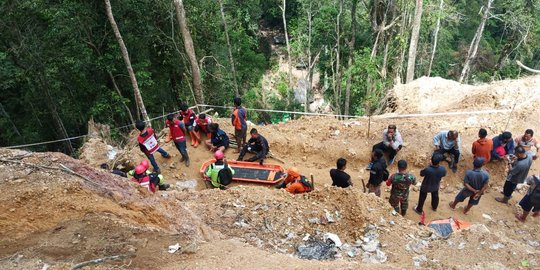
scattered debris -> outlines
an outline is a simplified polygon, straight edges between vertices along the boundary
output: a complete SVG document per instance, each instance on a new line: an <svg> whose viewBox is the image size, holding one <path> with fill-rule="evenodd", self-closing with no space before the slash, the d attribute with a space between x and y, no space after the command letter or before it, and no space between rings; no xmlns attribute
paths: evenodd
<svg viewBox="0 0 540 270"><path fill-rule="evenodd" d="M325 233L323 237L324 240L327 241L329 240L333 242L336 247L341 247L342 245L342 243L340 239L336 234L330 233Z"/></svg>
<svg viewBox="0 0 540 270"><path fill-rule="evenodd" d="M423 255L418 255L413 257L413 263L415 267L420 267L422 263L427 261L427 258L425 254L421 254Z"/></svg>
<svg viewBox="0 0 540 270"><path fill-rule="evenodd" d="M305 244L298 246L297 250L299 258L306 259L324 260L333 259L337 256L337 252L336 248L334 244L329 244L324 241L320 240L313 240Z"/></svg>
<svg viewBox="0 0 540 270"><path fill-rule="evenodd" d="M195 190L197 186L197 180L188 180L184 181L177 181L176 184L176 189L181 190Z"/></svg>
<svg viewBox="0 0 540 270"><path fill-rule="evenodd" d="M496 243L492 245L491 244L490 249L494 250L498 250L498 249L506 247L505 246L505 245L501 243Z"/></svg>
<svg viewBox="0 0 540 270"><path fill-rule="evenodd" d="M179 250L181 247L179 243L174 244L176 245L170 245L168 248L168 252L172 254Z"/></svg>

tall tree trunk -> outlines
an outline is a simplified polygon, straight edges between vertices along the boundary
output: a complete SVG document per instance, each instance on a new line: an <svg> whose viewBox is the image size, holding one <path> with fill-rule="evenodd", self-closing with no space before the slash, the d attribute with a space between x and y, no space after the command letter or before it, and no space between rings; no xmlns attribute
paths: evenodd
<svg viewBox="0 0 540 270"><path fill-rule="evenodd" d="M341 16L343 12L343 0L338 0L339 4L339 12L337 16L336 27L336 51L335 72L334 89L336 101L336 108L339 115L342 113L340 105L341 91L341 77L342 79L341 69Z"/></svg>
<svg viewBox="0 0 540 270"><path fill-rule="evenodd" d="M408 60L407 68L406 83L408 83L414 79L415 63L416 59L418 42L421 23L421 19L423 10L423 0L416 0L416 5L415 14L409 49Z"/></svg>
<svg viewBox="0 0 540 270"><path fill-rule="evenodd" d="M220 7L221 16L223 25L224 25L224 30L227 44L228 48L229 59L233 75L233 79L235 88L235 94L236 96L240 96L240 94L237 79L237 74L236 72L234 60L232 52L232 48L228 32L228 26L226 21L225 12L224 14L223 0L218 0Z"/></svg>
<svg viewBox="0 0 540 270"><path fill-rule="evenodd" d="M351 24L351 38L349 42L348 68L351 69L353 64L355 44L356 34L356 26L357 22L356 17L356 12L357 4L358 0L353 0L351 10L351 17L352 21ZM350 99L350 93L352 78L352 72L349 71L346 83L345 103L344 108L344 115L349 115Z"/></svg>
<svg viewBox="0 0 540 270"><path fill-rule="evenodd" d="M406 46L402 45L400 47L399 61L398 59L396 67L397 66L394 79L395 84L398 84L403 83L403 78L402 80L404 62L405 58ZM407 30L409 25L411 21L409 11L405 6L405 10L402 19L399 35L405 39L406 41L408 32Z"/></svg>
<svg viewBox="0 0 540 270"><path fill-rule="evenodd" d="M305 78L308 83L307 87L306 88L305 99L304 108L304 112L308 112L308 103L309 95L312 89L312 54L311 50L312 28L312 1L310 1L309 4L309 8L307 13L308 23L308 58L307 77Z"/></svg>
<svg viewBox="0 0 540 270"><path fill-rule="evenodd" d="M467 80L468 75L470 70L471 61L476 58L477 51L479 46L486 23L489 17L489 13L491 8L491 6L494 0L487 0L487 7L483 7L484 11L481 22L470 45L466 59L459 80L460 84Z"/></svg>
<svg viewBox="0 0 540 270"><path fill-rule="evenodd" d="M293 84L292 71L291 51L290 46L288 31L287 27L286 12L286 0L282 0L282 6L279 7L282 11L282 17L284 28L286 43L287 50L288 64L288 66L289 88L294 88ZM286 103L288 107L289 104L289 90L288 88L287 91L287 99Z"/></svg>
<svg viewBox="0 0 540 270"><path fill-rule="evenodd" d="M110 79L114 89L115 89L117 93L122 99L122 101L121 102L125 109L127 113L129 118L132 125L135 126L135 121L131 112L129 108L125 102L123 101L123 97L121 92L112 73L113 72L107 71L107 73Z"/></svg>
<svg viewBox="0 0 540 270"><path fill-rule="evenodd" d="M196 103L199 104L204 104L204 97L202 89L202 85L200 71L191 35L187 25L187 21L184 7L183 0L174 0L178 23L180 28L183 40L184 45L191 67L193 89Z"/></svg>
<svg viewBox="0 0 540 270"><path fill-rule="evenodd" d="M134 90L134 94L137 105L140 111L145 122L150 126L152 126L146 110L138 85L136 77L131 64L127 48L124 43L123 39L113 16L110 0L105 0L105 4L106 8L107 16L120 47L125 64Z"/></svg>
<svg viewBox="0 0 540 270"><path fill-rule="evenodd" d="M437 17L437 21L435 31L434 29L433 46L431 55L428 69L427 76L430 77L431 75L432 66L436 51L437 47L438 39L438 34L440 29L441 19L441 14L443 10L444 0L440 0L439 7L439 13Z"/></svg>

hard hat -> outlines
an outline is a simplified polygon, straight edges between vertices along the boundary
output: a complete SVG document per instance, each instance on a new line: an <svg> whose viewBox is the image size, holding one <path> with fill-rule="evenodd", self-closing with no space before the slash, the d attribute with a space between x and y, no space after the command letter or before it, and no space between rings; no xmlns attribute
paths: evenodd
<svg viewBox="0 0 540 270"><path fill-rule="evenodd" d="M135 167L135 174L137 175L139 174L143 174L146 170L147 169L143 166L141 165L139 165Z"/></svg>
<svg viewBox="0 0 540 270"><path fill-rule="evenodd" d="M220 160L223 159L224 155L224 154L221 150L217 150L214 154L214 156L216 160Z"/></svg>
<svg viewBox="0 0 540 270"><path fill-rule="evenodd" d="M295 177L295 178L300 176L300 172L299 172L298 168L294 167L291 167L287 170L287 174L291 176Z"/></svg>
<svg viewBox="0 0 540 270"><path fill-rule="evenodd" d="M142 160L140 164L140 165L144 167L146 171L149 167L149 162L146 160Z"/></svg>

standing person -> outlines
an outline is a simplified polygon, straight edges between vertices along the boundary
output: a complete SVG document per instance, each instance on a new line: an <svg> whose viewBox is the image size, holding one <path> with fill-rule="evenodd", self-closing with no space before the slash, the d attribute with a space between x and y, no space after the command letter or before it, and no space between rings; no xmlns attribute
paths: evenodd
<svg viewBox="0 0 540 270"><path fill-rule="evenodd" d="M347 161L343 158L339 158L336 163L337 169L332 169L330 170L330 174L332 181L332 186L338 186L336 187L346 188L353 185L350 175L345 172Z"/></svg>
<svg viewBox="0 0 540 270"><path fill-rule="evenodd" d="M235 108L231 116L231 122L235 129L235 135L237 146L237 153L241 153L240 152L243 146L246 142L247 124L247 113L246 109L241 106L242 101L240 97L234 97L233 101Z"/></svg>
<svg viewBox="0 0 540 270"><path fill-rule="evenodd" d="M256 155L246 160L249 162L254 162L260 159L260 164L262 165L265 158L269 151L269 147L268 142L263 136L258 133L257 129L253 128L250 131L250 135L251 137L242 149L238 157L237 161L242 161L244 157L247 152L254 153Z"/></svg>
<svg viewBox="0 0 540 270"><path fill-rule="evenodd" d="M454 174L457 170L457 165L459 161L460 155L460 147L461 141L459 136L458 131L454 130L446 131L444 130L437 133L433 139L433 144L435 148L435 152L437 152L444 156L444 154L450 154L454 158L449 162L449 166Z"/></svg>
<svg viewBox="0 0 540 270"><path fill-rule="evenodd" d="M197 116L193 110L189 108L187 104L183 102L180 106L181 114L182 115L185 126L185 127L189 133L191 140L191 144L193 147L197 147L200 143L198 139L195 131L194 128L196 124Z"/></svg>
<svg viewBox="0 0 540 270"><path fill-rule="evenodd" d="M474 170L467 170L465 175L464 182L464 188L458 193L453 201L448 204L453 210L459 202L463 202L467 198L469 198L468 204L464 209L463 213L466 215L473 205L478 205L480 199L483 194L488 187L489 179L489 174L484 170L482 170L482 166L486 163L483 157L479 157L474 159L473 164Z"/></svg>
<svg viewBox="0 0 540 270"><path fill-rule="evenodd" d="M225 132L219 128L219 124L215 123L211 123L208 125L208 129L211 134L211 137L205 142L208 148L211 152L216 152L214 151L221 150L223 153L229 146L229 138Z"/></svg>
<svg viewBox="0 0 540 270"><path fill-rule="evenodd" d="M167 119L164 124L169 128L169 133L167 141L168 142L172 140L182 157L180 162L185 162L186 167L189 167L190 162L187 150L186 142L185 138L186 130L181 121L177 119L174 119L174 115L172 113L167 115Z"/></svg>
<svg viewBox="0 0 540 270"><path fill-rule="evenodd" d="M514 154L515 149L515 145L513 140L512 139L512 133L507 131L506 131L501 134L497 136L493 137L492 142L493 140L493 149L491 153L491 160L496 160L509 159L507 158Z"/></svg>
<svg viewBox="0 0 540 270"><path fill-rule="evenodd" d="M212 185L217 188L223 188L228 185L229 185L235 172L233 168L228 165L228 164L224 159L224 154L221 150L217 150L214 154L216 161L209 166L204 174L210 179Z"/></svg>
<svg viewBox="0 0 540 270"><path fill-rule="evenodd" d="M377 144L372 147L372 151L375 151L375 149L381 149L384 153L388 155L388 160L387 164L392 165L394 161L396 154L402 149L403 141L401 135L397 129L396 125L390 125L383 131L382 138L382 142Z"/></svg>
<svg viewBox="0 0 540 270"><path fill-rule="evenodd" d="M419 194L419 198L417 206L412 209L417 213L420 214L423 212L423 206L428 194L431 193L431 204L433 211L436 211L439 203L439 192L441 179L446 176L446 169L442 166L439 165L444 158L442 154L438 153L434 153L431 159L431 165L421 170L420 175L422 177L424 177L422 182Z"/></svg>
<svg viewBox="0 0 540 270"><path fill-rule="evenodd" d="M496 201L507 204L517 186L517 184L523 183L527 177L527 175L532 164L532 156L527 153L523 147L519 146L515 148L515 156L508 165L509 169L503 189L504 197L497 197Z"/></svg>
<svg viewBox="0 0 540 270"><path fill-rule="evenodd" d="M389 175L387 169L386 161L384 159L382 150L378 149L374 149L376 150L372 152L372 164L370 170L370 175L367 186L368 190L368 193L375 193L376 196L380 197L381 191L380 189L381 183L387 179Z"/></svg>
<svg viewBox="0 0 540 270"><path fill-rule="evenodd" d="M487 138L487 130L483 128L481 128L478 133L479 139L472 143L472 153L474 158L483 158L485 163L484 164L488 163L491 159L491 153L493 149L493 142L492 140Z"/></svg>
<svg viewBox="0 0 540 270"><path fill-rule="evenodd" d="M523 211L521 215L516 213L516 217L520 222L525 222L527 217L532 210L534 218L540 216L540 178L536 175L532 175L527 178L527 183L529 187L527 194L523 197L519 203Z"/></svg>
<svg viewBox="0 0 540 270"><path fill-rule="evenodd" d="M156 151L160 153L163 157L167 159L171 157L167 152L160 147L158 142L157 137L153 129L149 127L146 127L145 123L140 120L136 120L136 127L140 132L137 139L140 149L147 157L150 161L153 167L154 171L159 173L159 167L153 155Z"/></svg>
<svg viewBox="0 0 540 270"><path fill-rule="evenodd" d="M211 117L203 113L201 113L195 122L196 124L194 128L196 135L198 140L201 141L200 136L201 132L205 134L208 140L209 137L210 139L210 133L208 129L208 125L212 122Z"/></svg>
<svg viewBox="0 0 540 270"><path fill-rule="evenodd" d="M533 137L534 133L532 129L527 129L524 134L520 137L515 138L515 145L517 146L521 146L531 155L533 160L536 160L540 149L540 145L537 140ZM532 151L532 147L536 147L536 151Z"/></svg>
<svg viewBox="0 0 540 270"><path fill-rule="evenodd" d="M387 181L387 186L391 185L392 186L390 194L389 202L394 209L392 214L396 216L399 211L403 217L404 215L405 217L408 207L409 186L416 184L416 177L413 175L407 172L408 163L404 160L398 160L398 173L393 174Z"/></svg>

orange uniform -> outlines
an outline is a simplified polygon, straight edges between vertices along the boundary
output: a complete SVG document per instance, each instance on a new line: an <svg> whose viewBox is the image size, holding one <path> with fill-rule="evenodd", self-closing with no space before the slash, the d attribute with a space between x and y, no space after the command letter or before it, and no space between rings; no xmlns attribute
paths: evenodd
<svg viewBox="0 0 540 270"><path fill-rule="evenodd" d="M307 192L311 190L310 188L304 185L299 181L301 180L298 180L296 181L285 188L285 190L293 194L297 194Z"/></svg>

